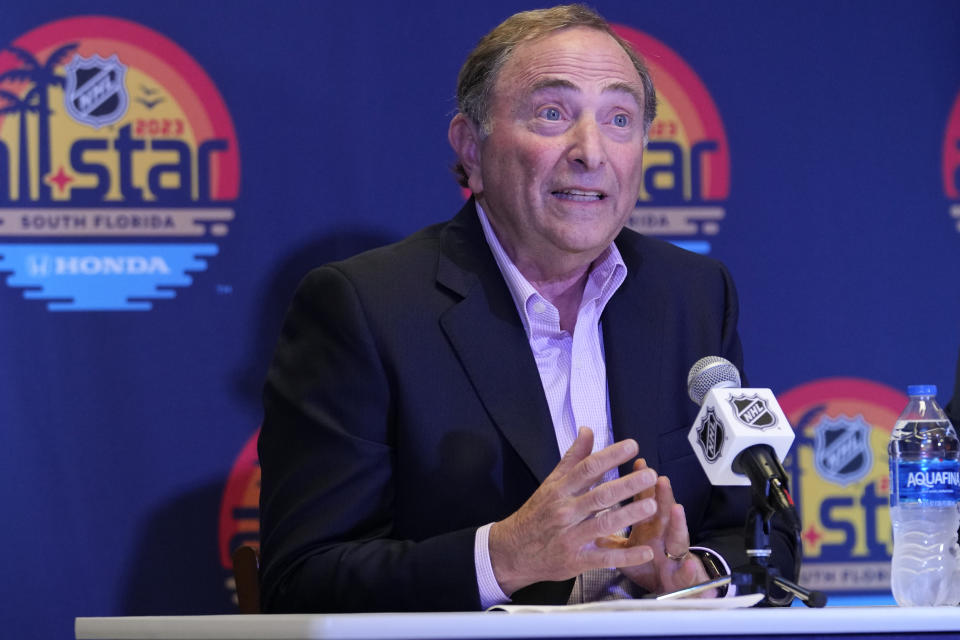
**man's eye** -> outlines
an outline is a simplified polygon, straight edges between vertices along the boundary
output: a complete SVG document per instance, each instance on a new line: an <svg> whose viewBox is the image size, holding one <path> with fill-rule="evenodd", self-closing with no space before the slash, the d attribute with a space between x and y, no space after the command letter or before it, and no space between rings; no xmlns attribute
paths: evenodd
<svg viewBox="0 0 960 640"><path fill-rule="evenodd" d="M558 121L562 118L559 109L552 107L548 107L541 110L540 114L544 119L552 121Z"/></svg>
<svg viewBox="0 0 960 640"><path fill-rule="evenodd" d="M629 123L628 117L624 114L619 114L613 117L612 122L614 126L619 127L626 127Z"/></svg>

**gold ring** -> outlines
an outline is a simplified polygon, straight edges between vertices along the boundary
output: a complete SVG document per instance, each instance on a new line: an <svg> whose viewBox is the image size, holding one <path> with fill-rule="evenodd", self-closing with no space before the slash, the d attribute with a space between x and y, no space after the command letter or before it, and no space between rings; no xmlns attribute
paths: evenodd
<svg viewBox="0 0 960 640"><path fill-rule="evenodd" d="M668 559L678 562L683 562L688 557L690 553L689 549L685 551L679 555L675 555L664 549L665 555Z"/></svg>

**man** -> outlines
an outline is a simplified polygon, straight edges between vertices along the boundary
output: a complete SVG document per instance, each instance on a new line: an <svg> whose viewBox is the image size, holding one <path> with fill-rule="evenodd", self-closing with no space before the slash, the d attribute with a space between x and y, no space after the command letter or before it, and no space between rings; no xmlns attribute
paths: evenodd
<svg viewBox="0 0 960 640"><path fill-rule="evenodd" d="M724 562L744 563L745 492L710 488L685 438L697 408L685 396L685 372L700 356L717 354L742 365L734 286L722 265L622 229L640 192L642 155L657 99L644 64L599 16L579 5L514 15L481 41L460 72L458 92L460 112L450 123L449 139L459 159L458 172L474 195L456 217L391 246L312 271L292 302L265 389L265 418L260 439L263 603L268 611L471 610L503 602L562 603L669 591L707 580ZM784 532L774 531L774 559L791 578L795 552Z"/></svg>
<svg viewBox="0 0 960 640"><path fill-rule="evenodd" d="M960 356L958 356L957 366L955 378L955 385L951 399L945 408L947 414L956 429L960 429Z"/></svg>

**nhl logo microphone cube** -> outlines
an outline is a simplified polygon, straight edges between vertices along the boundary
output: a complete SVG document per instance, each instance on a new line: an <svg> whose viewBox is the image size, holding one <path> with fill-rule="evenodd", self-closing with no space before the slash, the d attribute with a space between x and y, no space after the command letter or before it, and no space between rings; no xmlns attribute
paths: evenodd
<svg viewBox="0 0 960 640"><path fill-rule="evenodd" d="M762 444L772 447L781 461L786 456L794 439L794 432L771 390L764 388L727 388L713 387L704 397L700 411L688 436L690 443L711 483L720 486L749 486L752 482L744 475L734 471L734 462L738 454L749 447Z"/></svg>

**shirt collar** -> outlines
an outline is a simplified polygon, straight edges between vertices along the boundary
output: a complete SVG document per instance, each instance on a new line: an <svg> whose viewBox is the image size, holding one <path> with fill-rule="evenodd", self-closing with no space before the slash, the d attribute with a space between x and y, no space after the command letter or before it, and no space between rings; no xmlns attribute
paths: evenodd
<svg viewBox="0 0 960 640"><path fill-rule="evenodd" d="M543 298L522 274L504 250L486 214L479 203L475 202L477 212L486 241L492 252L512 296L528 337L530 333L530 322L527 311L528 303L533 297L546 304L551 304ZM596 301L598 318L607 303L626 278L627 268L615 243L611 243L591 265L581 304Z"/></svg>

